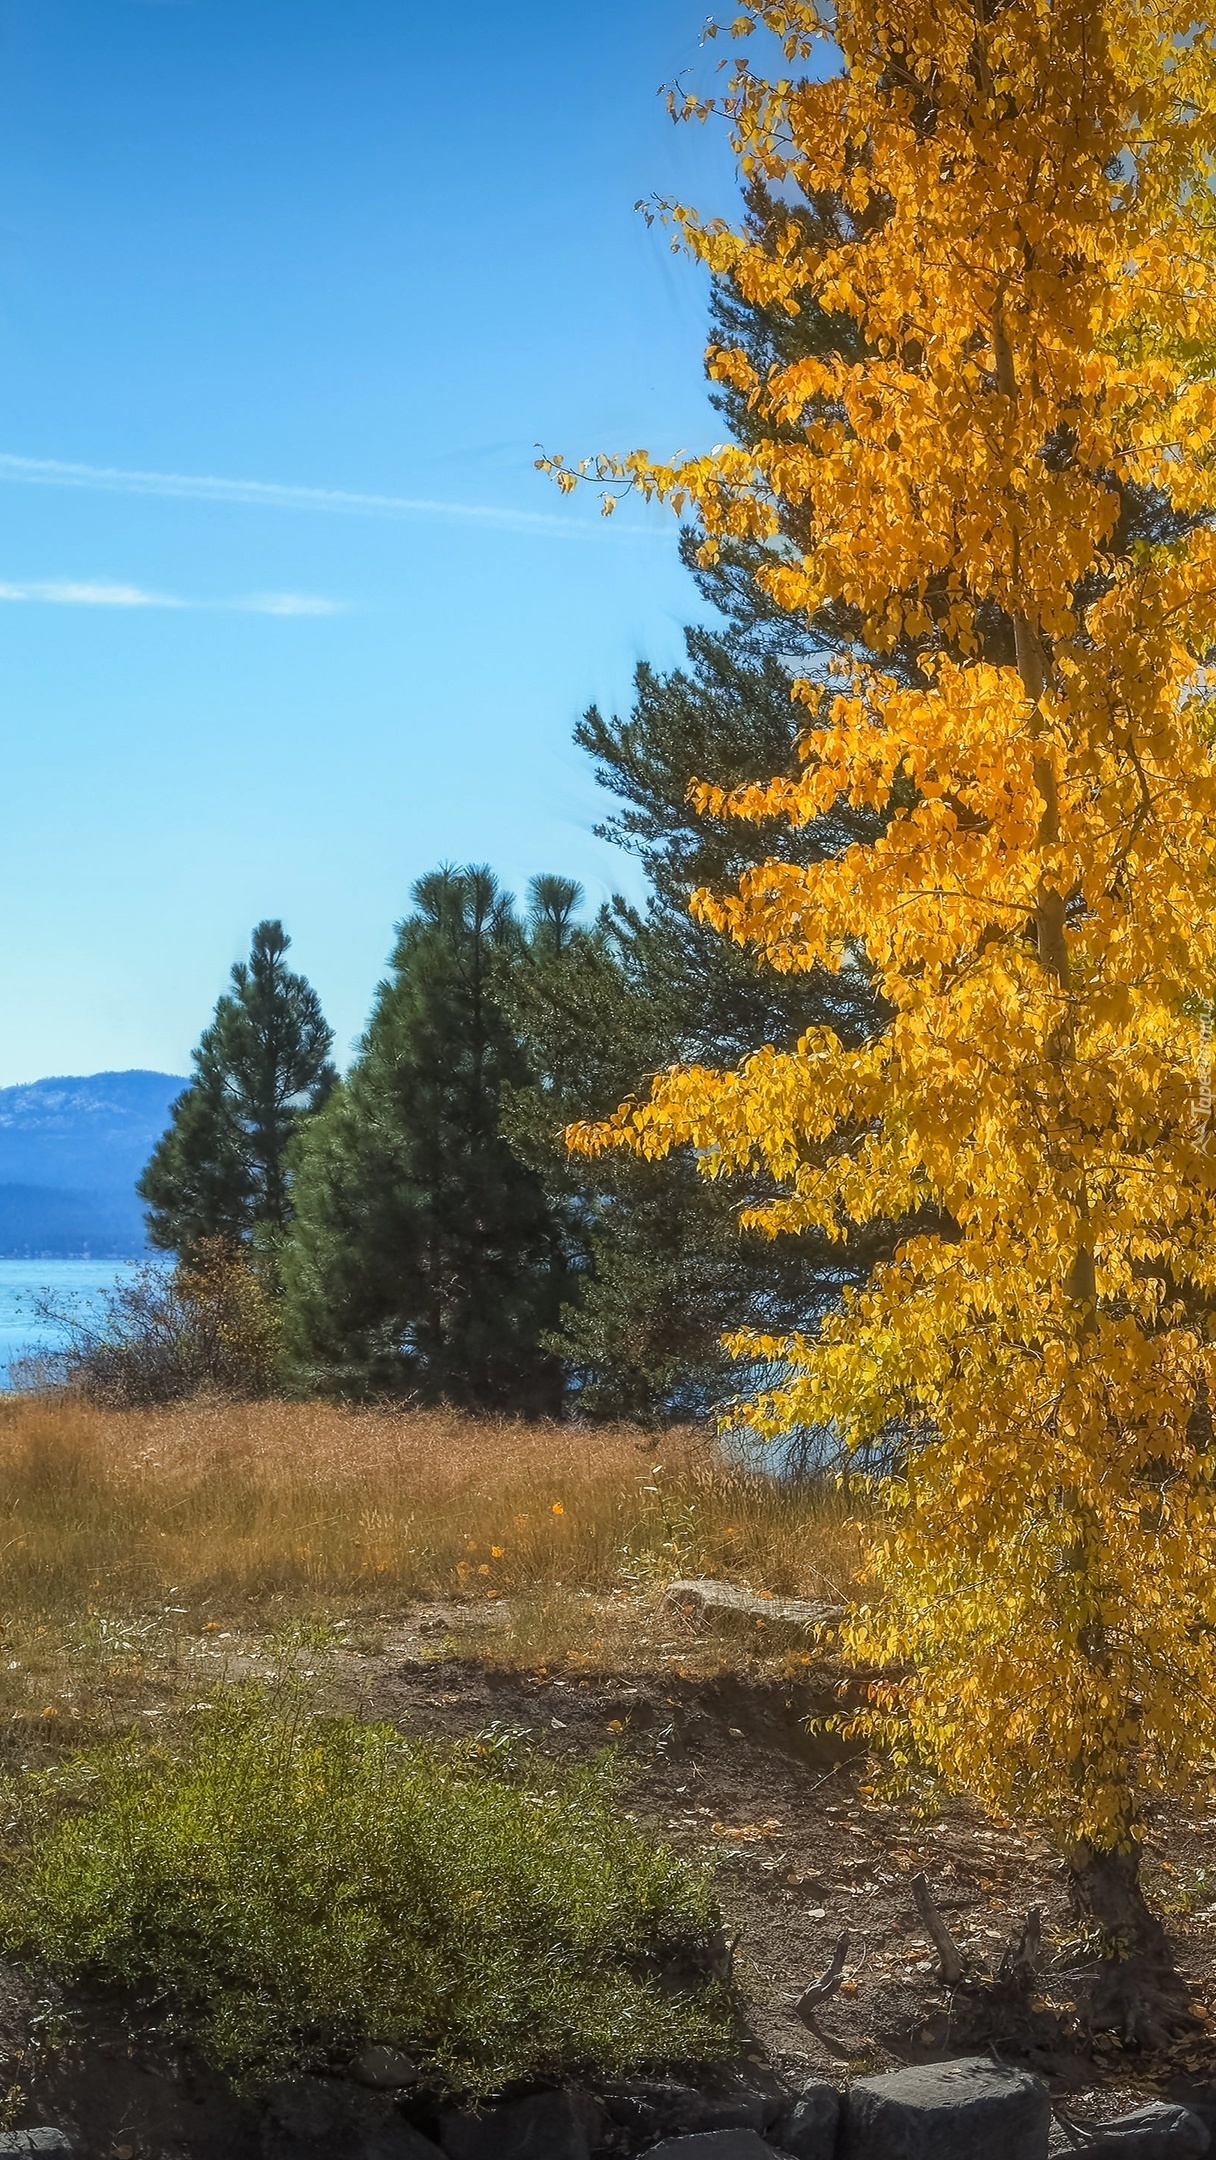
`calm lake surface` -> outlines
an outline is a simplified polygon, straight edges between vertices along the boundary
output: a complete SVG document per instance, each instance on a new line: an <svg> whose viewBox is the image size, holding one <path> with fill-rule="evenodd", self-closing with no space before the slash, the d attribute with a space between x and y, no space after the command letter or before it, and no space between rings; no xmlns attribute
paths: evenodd
<svg viewBox="0 0 1216 2160"><path fill-rule="evenodd" d="M56 1332L38 1321L33 1307L40 1296L48 1296L55 1305L83 1312L97 1306L104 1291L123 1273L124 1263L116 1260L58 1259L25 1260L0 1258L0 1389L8 1388L10 1362L56 1346Z"/></svg>

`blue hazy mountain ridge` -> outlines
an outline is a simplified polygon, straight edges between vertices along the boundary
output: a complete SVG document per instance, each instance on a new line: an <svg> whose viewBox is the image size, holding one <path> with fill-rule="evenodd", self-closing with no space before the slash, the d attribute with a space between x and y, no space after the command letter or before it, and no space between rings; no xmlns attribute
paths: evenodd
<svg viewBox="0 0 1216 2160"><path fill-rule="evenodd" d="M138 1070L77 1077L54 1077L0 1090L0 1257L138 1257L146 1248L142 1208L134 1184L168 1122L170 1105L186 1083L181 1076Z"/></svg>

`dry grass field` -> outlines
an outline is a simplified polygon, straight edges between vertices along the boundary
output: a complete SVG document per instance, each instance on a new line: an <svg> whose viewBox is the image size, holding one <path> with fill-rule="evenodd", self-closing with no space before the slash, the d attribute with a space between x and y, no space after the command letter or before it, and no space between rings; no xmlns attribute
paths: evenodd
<svg viewBox="0 0 1216 2160"><path fill-rule="evenodd" d="M859 1563L862 1539L854 1505L832 1486L811 1492L725 1462L712 1438L688 1432L644 1435L633 1429L476 1420L447 1413L346 1409L322 1404L197 1402L159 1411L105 1412L65 1398L28 1396L0 1400L0 1718L27 1753L33 1724L48 1740L147 1696L197 1685L196 1651L224 1649L235 1665L256 1651L345 1645L373 1650L413 1609L439 1606L446 1650L476 1645L477 1655L522 1666L568 1659L586 1669L620 1670L660 1662L667 1652L660 1604L663 1584L685 1574L725 1576L779 1594L842 1598ZM718 1644L715 1659L740 1654Z"/></svg>

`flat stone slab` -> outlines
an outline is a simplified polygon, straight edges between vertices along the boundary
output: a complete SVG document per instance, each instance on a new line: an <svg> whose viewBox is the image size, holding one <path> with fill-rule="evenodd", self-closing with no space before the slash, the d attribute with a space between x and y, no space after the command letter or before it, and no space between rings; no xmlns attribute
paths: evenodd
<svg viewBox="0 0 1216 2160"><path fill-rule="evenodd" d="M664 1595L665 1607L671 1612L698 1626L711 1622L725 1624L744 1632L769 1632L805 1638L815 1635L819 1629L840 1624L846 1609L840 1605L766 1595L729 1582L706 1578L689 1578L670 1583Z"/></svg>
<svg viewBox="0 0 1216 2160"><path fill-rule="evenodd" d="M755 2130L748 2128L723 2128L670 2138L650 2148L643 2160L774 2160L774 2148L765 2142Z"/></svg>
<svg viewBox="0 0 1216 2160"><path fill-rule="evenodd" d="M39 2127L30 2129L0 2132L0 2155L19 2156L41 2156L41 2160L77 2160L78 2148L67 2132L51 2127Z"/></svg>
<svg viewBox="0 0 1216 2160"><path fill-rule="evenodd" d="M1086 2160L1093 2154L1095 2160L1200 2160L1210 2147L1210 2131L1200 2117L1184 2105L1160 2101L1147 2104L1134 2112L1097 2125L1091 2142L1085 2146Z"/></svg>
<svg viewBox="0 0 1216 2160"><path fill-rule="evenodd" d="M997 2066L989 2057L965 2057L856 2081L845 2096L842 2118L844 2160L981 2160L1047 2160L1051 2122L1051 2105L1046 2083L1032 2072Z"/></svg>

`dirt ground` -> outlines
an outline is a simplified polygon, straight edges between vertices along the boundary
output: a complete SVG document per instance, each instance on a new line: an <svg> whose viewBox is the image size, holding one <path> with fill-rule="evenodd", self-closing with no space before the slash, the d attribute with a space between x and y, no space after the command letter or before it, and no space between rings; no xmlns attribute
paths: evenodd
<svg viewBox="0 0 1216 2160"><path fill-rule="evenodd" d="M1044 1994L1001 2035L1001 2053L1044 2071L1071 2121L1099 2120L1163 2093L1181 2098L1216 2081L1216 2038L1208 2039L1206 2005L1216 2004L1216 1788L1153 1824L1145 1872L1155 1904L1164 1911L1201 2020L1195 2034L1166 2057L1145 2059L1068 2019L1069 1973L1079 1954L1062 1865L1039 1830L991 1822L967 1803L886 1798L863 1757L839 1737L808 1731L808 1721L834 1706L842 1671L826 1662L799 1671L741 1670L737 1654L714 1671L711 1645L664 1669L623 1674L516 1666L493 1655L453 1655L452 1610L424 1607L374 1648L307 1656L307 1675L327 1692L409 1729L447 1739L511 1731L560 1756L617 1747L623 1756L629 1809L683 1853L712 1856L739 1988L756 2053L793 2084L818 2075L837 2080L986 2045L967 1987L948 1997L912 1897L909 1878L922 1869L971 1975L991 1976L1031 1906L1043 1909ZM795 1998L828 1967L842 1933L848 1932L846 1978L809 2031L793 2012Z"/></svg>

